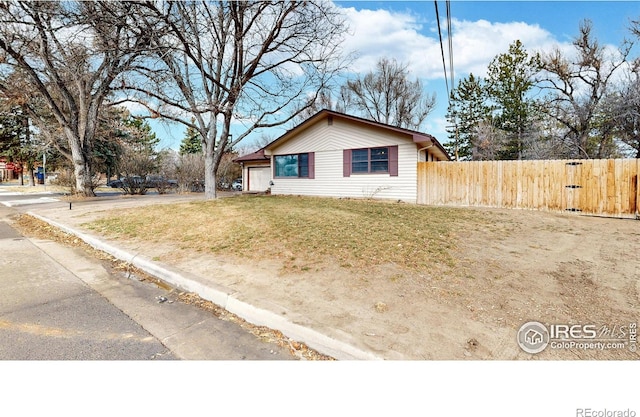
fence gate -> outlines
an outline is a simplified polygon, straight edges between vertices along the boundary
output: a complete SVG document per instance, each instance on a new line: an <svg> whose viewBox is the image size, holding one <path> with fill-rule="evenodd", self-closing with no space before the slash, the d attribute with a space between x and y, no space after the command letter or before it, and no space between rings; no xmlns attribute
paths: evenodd
<svg viewBox="0 0 640 417"><path fill-rule="evenodd" d="M581 203L581 189L583 188L582 175L582 162L565 162L565 183L564 187L563 210L571 212L582 212Z"/></svg>

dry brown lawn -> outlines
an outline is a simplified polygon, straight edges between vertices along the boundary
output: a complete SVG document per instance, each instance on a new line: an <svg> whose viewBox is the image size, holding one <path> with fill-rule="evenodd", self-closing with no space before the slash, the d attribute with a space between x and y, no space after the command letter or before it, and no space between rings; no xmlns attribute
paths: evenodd
<svg viewBox="0 0 640 417"><path fill-rule="evenodd" d="M152 242L171 241L183 250L248 259L262 259L265 253L283 262L284 270L320 271L325 264L334 264L366 274L383 265L392 264L405 271L413 272L452 267L455 263L451 251L457 245L454 236L478 224L489 225L490 220L478 216L469 210L434 208L406 204L355 200L294 197L254 196L141 208L119 211L118 215L96 221L89 226L93 231L116 237L131 238Z"/></svg>
<svg viewBox="0 0 640 417"><path fill-rule="evenodd" d="M247 196L216 200L152 206L92 213L82 227L129 247L135 247L149 257L210 278L243 296L245 300L388 359L639 359L638 353L626 349L594 350L549 348L534 356L519 350L515 339L518 328L527 321L539 321L546 324L590 324L615 330L616 338L637 321L640 309L640 222L541 212L431 207L389 202L293 197Z"/></svg>

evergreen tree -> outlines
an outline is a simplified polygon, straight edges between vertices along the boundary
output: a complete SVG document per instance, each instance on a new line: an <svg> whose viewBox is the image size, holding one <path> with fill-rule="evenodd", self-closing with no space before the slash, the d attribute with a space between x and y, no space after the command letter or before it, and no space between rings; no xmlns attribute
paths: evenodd
<svg viewBox="0 0 640 417"><path fill-rule="evenodd" d="M3 109L0 112L0 155L6 155L13 152L15 148L20 148L20 138L24 129L19 116L13 108Z"/></svg>
<svg viewBox="0 0 640 417"><path fill-rule="evenodd" d="M31 182L33 186L35 183L32 172L36 161L43 153L37 149L42 148L36 137L30 133L29 121L27 116L19 105L13 105L7 100L0 101L0 155L7 157L10 161L15 162L22 166L26 171L31 173ZM23 184L23 176L20 174L20 183Z"/></svg>
<svg viewBox="0 0 640 417"><path fill-rule="evenodd" d="M527 97L527 93L534 85L534 75L539 71L540 61L537 55L531 57L524 48L521 41L517 40L510 45L508 53L497 55L488 67L487 90L496 107L495 122L498 128L504 131L507 137L507 141L502 151L498 153L498 159L522 159L523 151L523 138L528 128L531 124L532 101Z"/></svg>
<svg viewBox="0 0 640 417"><path fill-rule="evenodd" d="M451 126L449 131L451 141L443 145L451 156L455 156L457 160L466 160L473 159L473 149L476 141L478 128L481 124L490 119L490 108L487 103L487 93L482 79L470 74L468 78L460 80L457 87L453 92L447 114L447 119Z"/></svg>
<svg viewBox="0 0 640 417"><path fill-rule="evenodd" d="M198 131L194 127L188 126L187 130L180 146L179 153L180 155L202 153L202 142L201 137ZM195 120L191 118L191 123L195 123Z"/></svg>
<svg viewBox="0 0 640 417"><path fill-rule="evenodd" d="M159 144L160 140L152 130L148 122L140 118L129 116L123 120L124 136L125 143L134 149L150 151L155 151L156 146Z"/></svg>

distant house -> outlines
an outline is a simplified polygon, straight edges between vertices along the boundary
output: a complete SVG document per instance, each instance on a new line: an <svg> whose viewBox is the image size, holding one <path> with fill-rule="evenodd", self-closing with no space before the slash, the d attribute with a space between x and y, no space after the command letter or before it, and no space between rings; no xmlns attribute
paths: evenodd
<svg viewBox="0 0 640 417"><path fill-rule="evenodd" d="M235 159L243 165L243 186L245 191L263 191L270 187L272 195L299 195L360 198L369 197L417 202L417 161L449 161L450 157L440 143L431 135L380 123L329 110L322 110L264 147L258 152Z"/></svg>

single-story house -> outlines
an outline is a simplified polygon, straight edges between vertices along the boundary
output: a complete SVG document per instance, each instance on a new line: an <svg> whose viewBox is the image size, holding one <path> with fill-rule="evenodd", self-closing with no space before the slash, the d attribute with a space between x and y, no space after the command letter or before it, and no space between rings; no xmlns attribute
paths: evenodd
<svg viewBox="0 0 640 417"><path fill-rule="evenodd" d="M243 191L265 191L270 188L273 195L297 195L364 198L372 197L417 202L417 161L447 161L451 159L440 143L431 135L388 125L330 110L322 110L256 152L236 159L243 167Z"/></svg>

